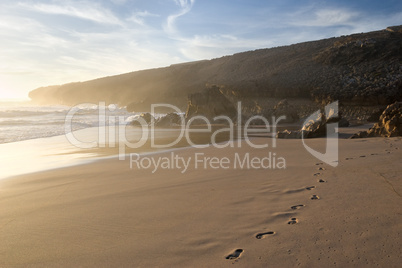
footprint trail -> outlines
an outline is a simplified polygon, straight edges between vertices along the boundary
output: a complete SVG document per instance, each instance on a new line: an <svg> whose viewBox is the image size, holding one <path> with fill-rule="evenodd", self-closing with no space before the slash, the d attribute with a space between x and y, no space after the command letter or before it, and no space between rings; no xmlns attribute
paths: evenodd
<svg viewBox="0 0 402 268"><path fill-rule="evenodd" d="M268 235L272 235L276 233L271 231L269 232L259 233L255 236L257 239L261 239Z"/></svg>
<svg viewBox="0 0 402 268"><path fill-rule="evenodd" d="M244 250L242 249L236 249L235 251L227 256L226 255L226 259L231 260L239 258L241 254L242 254Z"/></svg>

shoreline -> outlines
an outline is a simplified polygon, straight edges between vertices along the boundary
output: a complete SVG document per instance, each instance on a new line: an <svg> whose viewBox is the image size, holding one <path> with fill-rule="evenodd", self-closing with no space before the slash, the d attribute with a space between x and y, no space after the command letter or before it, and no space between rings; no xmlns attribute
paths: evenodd
<svg viewBox="0 0 402 268"><path fill-rule="evenodd" d="M145 143L141 148L128 148L126 143L138 142L141 139L142 129L129 126L126 130L127 137L122 138L117 136L120 142L125 145L122 151L119 145L106 143L94 148L79 148L74 145L63 135L40 138L0 144L0 149L8 154L0 154L0 161L2 164L0 171L0 180L6 179L12 177L67 167L83 165L90 163L109 159L118 158L123 150L123 155L128 156L132 153L145 154L168 152L188 147L190 146L183 138L174 145L168 148L152 148L150 142ZM74 131L75 138L84 144L93 141L99 141L99 127L88 128ZM167 144L177 137L177 129L159 128L155 130L155 144ZM197 134L193 136L196 144L208 142L209 136L204 134ZM226 137L221 137L216 140L226 140ZM108 134L103 138L108 140Z"/></svg>
<svg viewBox="0 0 402 268"><path fill-rule="evenodd" d="M117 145L111 146L107 143L98 143L102 145L92 149L86 149L78 148L71 144L67 139L65 134L61 135L18 141L0 144L0 149L8 154L0 154L0 161L2 164L0 171L0 180L10 177L71 166L81 165L110 158L116 158L120 153L120 149ZM106 133L101 137L99 135L100 127L91 127L74 131L74 136L84 144L93 141L99 141L100 138L108 140L110 133ZM152 152L160 152L173 150L179 148L192 147L183 138L179 142L170 148L156 149L151 147L149 142L138 148L131 149L127 147L127 152L123 155L128 155L133 152L142 154ZM178 128L155 128L155 133L156 143L166 144L177 137ZM128 135L128 141L125 136L122 142L134 141L138 141L142 134L141 129L129 126L126 130L126 135ZM210 138L208 134L196 133L193 137L196 143L208 143ZM216 139L222 141L227 140L227 136L222 135ZM116 138L117 136L121 143L121 139L116 132Z"/></svg>
<svg viewBox="0 0 402 268"><path fill-rule="evenodd" d="M14 142L10 143L0 144L0 149L9 153L0 156L0 161L3 167L0 171L0 180L6 179L12 177L67 167L83 165L99 161L110 159L117 158L119 153L119 147L110 148L106 146L106 148L84 149L76 148L67 141L65 135L54 136ZM190 144L185 144L181 141L177 146L172 148L156 149L150 148L149 144L137 150L129 149L125 155L127 158L132 153L137 153L141 155L154 154L174 151L178 149L191 148ZM97 137L99 129L96 126L91 128L83 129L74 132L79 138L88 141L99 138ZM361 130L365 130L371 127L373 124L368 124L340 129L339 138L344 139ZM265 134L248 134L249 138L272 138L272 133ZM175 129L155 129L162 135L176 131ZM164 142L170 141L162 136L158 140ZM197 137L200 141L207 140L204 136ZM136 132L138 129L133 128L132 131ZM129 135L138 135L132 133ZM170 138L175 136L170 135Z"/></svg>

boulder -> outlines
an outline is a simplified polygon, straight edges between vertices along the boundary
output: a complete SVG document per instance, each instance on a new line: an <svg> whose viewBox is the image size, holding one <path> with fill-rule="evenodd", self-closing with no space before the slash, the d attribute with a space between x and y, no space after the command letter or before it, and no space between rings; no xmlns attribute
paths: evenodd
<svg viewBox="0 0 402 268"><path fill-rule="evenodd" d="M176 113L169 113L164 116L161 117L155 121L155 126L158 127L169 127L180 126L182 123L182 119L181 121L182 116Z"/></svg>
<svg viewBox="0 0 402 268"><path fill-rule="evenodd" d="M371 128L367 131L360 132L353 135L351 138L380 137L389 137L402 136L402 102L396 102L388 106L382 113L380 117L378 122Z"/></svg>
<svg viewBox="0 0 402 268"><path fill-rule="evenodd" d="M151 125L153 120L154 120L153 116L149 113L142 113L139 115L134 116L134 117L130 124L134 126L140 126L145 124L147 125Z"/></svg>
<svg viewBox="0 0 402 268"><path fill-rule="evenodd" d="M355 134L351 137L349 137L353 139L358 138L367 138L368 136L368 132L366 131L359 131L359 132Z"/></svg>
<svg viewBox="0 0 402 268"><path fill-rule="evenodd" d="M342 121L341 115L333 109L329 109L327 113L325 114L319 111L310 116L308 121L306 121L301 129L297 131L290 131L286 130L282 132L278 132L276 136L278 138L292 139L324 137L328 134L328 130L327 125L333 123L338 123ZM346 124L347 120L342 122L342 124ZM335 131L334 129L330 129L331 131Z"/></svg>
<svg viewBox="0 0 402 268"><path fill-rule="evenodd" d="M320 137L325 135L326 133L326 118L324 114L320 112L315 114L317 116L311 117L311 118L308 122L304 124L301 130L301 131L305 131L306 136L307 138Z"/></svg>
<svg viewBox="0 0 402 268"><path fill-rule="evenodd" d="M345 118L341 118L339 121L339 127L348 127L350 126L350 122Z"/></svg>

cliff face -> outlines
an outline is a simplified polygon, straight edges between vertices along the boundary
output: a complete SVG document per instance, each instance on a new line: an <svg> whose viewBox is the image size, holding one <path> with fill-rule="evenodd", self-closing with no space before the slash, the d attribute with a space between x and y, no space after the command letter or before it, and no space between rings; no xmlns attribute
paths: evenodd
<svg viewBox="0 0 402 268"><path fill-rule="evenodd" d="M217 116L227 116L231 118L235 117L237 114L236 108L230 100L225 97L221 90L218 86L213 86L208 88L207 88L202 92L198 93L190 94L188 98L188 104L186 113L186 117L189 118L193 116L201 115L211 119Z"/></svg>
<svg viewBox="0 0 402 268"><path fill-rule="evenodd" d="M102 78L90 81L35 89L29 95L32 100L41 103L55 103L73 105L84 102L94 102L105 101L123 106L130 105L131 109L144 111L153 103L169 103L184 108L187 103L187 96L205 89L206 84L223 85L228 97L244 100L255 98L261 99L282 98L302 98L312 100L318 103L325 103L335 99L347 105L384 105L402 99L402 33L393 26L385 30L339 37L287 46L246 52L211 60L173 65L169 67L141 71Z"/></svg>

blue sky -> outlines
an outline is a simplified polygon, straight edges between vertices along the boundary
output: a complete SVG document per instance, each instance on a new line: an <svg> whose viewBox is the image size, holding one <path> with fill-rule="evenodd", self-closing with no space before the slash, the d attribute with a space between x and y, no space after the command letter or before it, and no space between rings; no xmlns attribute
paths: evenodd
<svg viewBox="0 0 402 268"><path fill-rule="evenodd" d="M23 97L31 90L37 87L86 80L144 69L167 66L175 63L215 58L243 51L272 47L349 34L383 29L389 26L402 24L402 1L386 0L381 1L349 0L328 1L314 0L307 1L285 0L276 1L238 0L106 0L99 1L53 0L1 0L0 8L0 98Z"/></svg>

